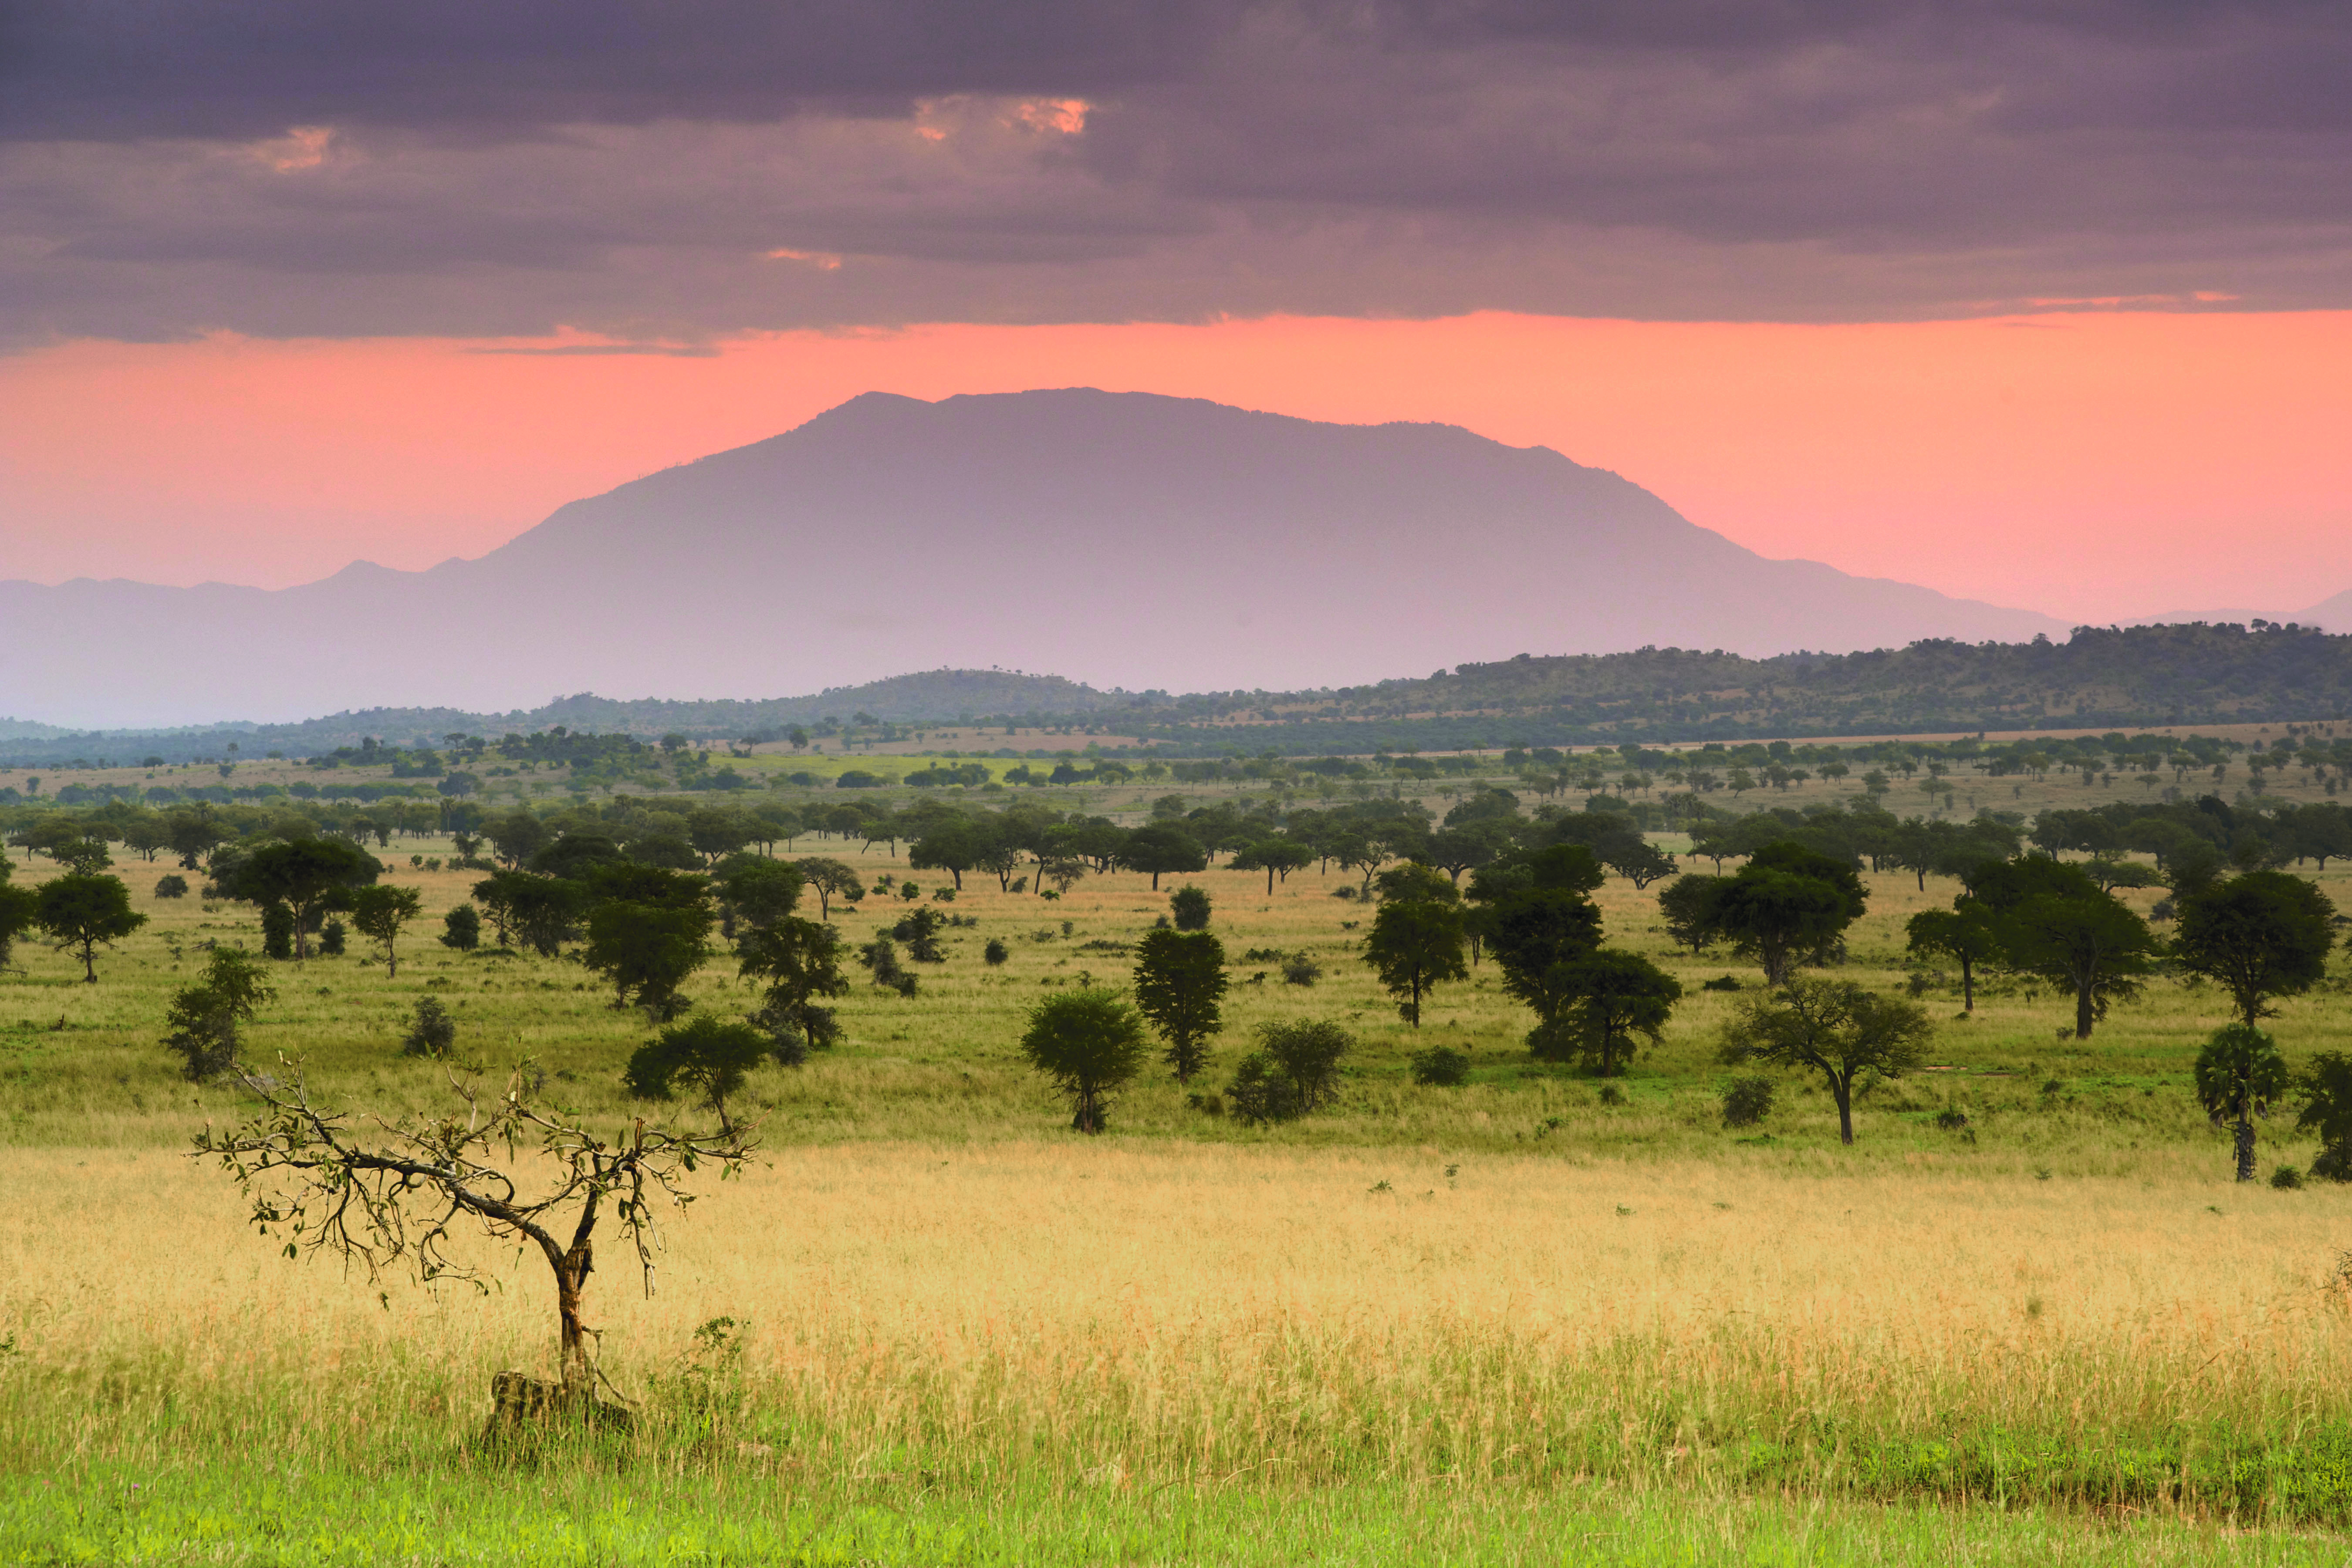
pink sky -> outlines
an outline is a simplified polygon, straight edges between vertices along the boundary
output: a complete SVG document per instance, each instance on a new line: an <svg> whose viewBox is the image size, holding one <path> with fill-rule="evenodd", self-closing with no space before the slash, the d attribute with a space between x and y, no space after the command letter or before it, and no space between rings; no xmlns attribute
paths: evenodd
<svg viewBox="0 0 2352 1568"><path fill-rule="evenodd" d="M423 340L71 343L0 361L0 576L54 582L76 575L289 585L362 558L407 568L493 549L561 504L662 467L775 434L866 389L923 396L1072 384L1184 395L1326 420L1444 420L1515 445L1540 444L1645 484L1695 521L1754 549L2084 620L2235 606L2289 613L2352 586L2352 404L2340 366L2352 363L2352 312L2273 314L2079 313L1958 322L1823 326L1652 323L1483 314L1419 322L1286 318L1189 326L944 326L842 334L783 333L726 341L709 356L483 353L551 345Z"/></svg>

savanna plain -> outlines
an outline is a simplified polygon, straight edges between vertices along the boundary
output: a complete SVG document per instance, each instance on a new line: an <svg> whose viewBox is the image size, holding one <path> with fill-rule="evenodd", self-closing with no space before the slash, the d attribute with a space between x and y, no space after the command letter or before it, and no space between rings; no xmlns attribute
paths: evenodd
<svg viewBox="0 0 2352 1568"><path fill-rule="evenodd" d="M970 873L915 996L860 984L839 1005L846 1039L797 1068L761 1067L732 1111L758 1118L759 1152L739 1179L689 1178L694 1205L664 1219L656 1291L615 1247L587 1294L599 1366L637 1415L631 1427L486 1440L492 1373L553 1370L554 1304L544 1262L461 1234L488 1292L288 1256L191 1135L252 1113L244 1089L188 1083L157 1041L207 942L261 945L249 905L157 899L121 864L150 921L95 963L26 941L1 983L0 1554L14 1562L505 1563L1308 1562L2341 1563L2352 1519L2352 1187L2235 1183L2230 1144L2190 1092L2191 1061L2230 1009L2218 990L2163 976L2076 1041L2070 997L1996 977L1962 1016L1957 978L1910 960L1903 922L1958 890L1950 878L1876 873L1841 975L1927 1005L1938 1023L1926 1069L1871 1085L1845 1147L1828 1095L1793 1073L1759 1125L1725 1127L1719 1043L1753 968L1670 942L1654 896L1615 877L1599 892L1610 942L1656 962L1686 988L1662 1040L1607 1082L1528 1056L1528 1016L1482 963L1405 1023L1360 959L1368 912L1338 867L1294 871L1089 876L1052 901ZM649 1026L572 961L445 949L431 935L479 874L397 864L455 855L446 838L397 844L393 879L425 896L395 978L366 949L282 966L243 1050L331 1105L385 1118L452 1107L452 1068L398 1049L420 1000L441 1000L459 1029L456 1060L525 1070L593 1126L643 1116L620 1073ZM1101 1137L1069 1131L1069 1107L1017 1052L1028 1009L1072 984L1120 985L1178 882L1207 890L1234 978L1205 1088L1222 1084L1263 1024L1328 1019L1355 1037L1336 1102L1297 1121L1252 1126L1155 1068L1118 1097ZM2289 1061L2350 1047L2344 954L2269 1025ZM686 987L698 1008L739 1016L753 1001L721 960ZM933 889L896 846L802 845ZM1410 1060L1437 1044L1469 1057L1465 1083L1416 1083ZM2309 1163L2287 1116L2259 1127L2261 1167ZM830 918L854 944L907 907L877 896ZM2352 878L2334 865L2316 879L2352 910ZM1312 985L1285 979L1297 953L1320 966Z"/></svg>

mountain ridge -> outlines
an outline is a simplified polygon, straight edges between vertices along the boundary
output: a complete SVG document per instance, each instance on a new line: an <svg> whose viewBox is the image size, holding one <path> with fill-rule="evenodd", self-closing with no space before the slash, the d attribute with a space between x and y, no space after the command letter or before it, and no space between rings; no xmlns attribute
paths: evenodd
<svg viewBox="0 0 2352 1568"><path fill-rule="evenodd" d="M0 582L0 619L26 631L0 647L0 690L10 707L53 722L113 727L180 724L239 710L273 721L338 709L417 706L495 713L522 708L533 693L589 689L751 693L856 685L914 668L1082 668L1102 686L1132 689L1307 688L1521 652L1597 653L1672 643L1762 656L1798 649L1899 647L1927 636L2010 641L2068 629L2056 620L1801 561L1769 561L1697 524L1633 481L1543 447L1514 447L1442 423L1339 425L1150 394L1066 388L923 400L869 392L778 435L648 474L565 505L495 551L410 574L360 561L322 580L285 590L80 581L50 588Z"/></svg>

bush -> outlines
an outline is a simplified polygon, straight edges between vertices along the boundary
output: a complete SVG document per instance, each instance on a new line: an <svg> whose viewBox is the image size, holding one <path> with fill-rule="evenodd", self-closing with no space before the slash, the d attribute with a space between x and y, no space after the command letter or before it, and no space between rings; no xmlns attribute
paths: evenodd
<svg viewBox="0 0 2352 1568"><path fill-rule="evenodd" d="M272 903L264 906L261 911L261 922L264 956L272 960L291 960L294 952L295 917L291 908L282 903Z"/></svg>
<svg viewBox="0 0 2352 1568"><path fill-rule="evenodd" d="M156 899L172 900L184 898L190 892L190 885L184 876L173 873L162 877L155 885L153 894Z"/></svg>
<svg viewBox="0 0 2352 1568"><path fill-rule="evenodd" d="M632 1055L623 1075L629 1093L640 1098L669 1100L680 1086L699 1092L702 1101L719 1115L723 1128L729 1125L725 1099L743 1089L748 1072L769 1054L771 1041L752 1026L701 1016L667 1026Z"/></svg>
<svg viewBox="0 0 2352 1568"><path fill-rule="evenodd" d="M1350 901L1356 900L1359 895L1356 886L1351 883L1343 885L1333 890L1331 896L1339 900Z"/></svg>
<svg viewBox="0 0 2352 1568"><path fill-rule="evenodd" d="M1738 992L1743 989L1742 984L1735 975L1726 974L1717 978L1703 982L1700 988L1707 992Z"/></svg>
<svg viewBox="0 0 2352 1568"><path fill-rule="evenodd" d="M1318 963L1305 952L1288 955L1282 963L1282 976L1285 984L1310 987L1321 978L1322 969Z"/></svg>
<svg viewBox="0 0 2352 1568"><path fill-rule="evenodd" d="M347 949L347 937L346 929L341 918L331 918L325 921L319 937L318 951L321 956L337 957L344 955Z"/></svg>
<svg viewBox="0 0 2352 1568"><path fill-rule="evenodd" d="M945 925L945 920L936 909L919 908L909 912L896 922L889 931L890 937L905 943L908 957L918 963L938 963L946 962L946 955L939 942L938 933Z"/></svg>
<svg viewBox="0 0 2352 1568"><path fill-rule="evenodd" d="M1933 1120L1938 1128L1948 1131L1959 1131L1970 1125L1969 1117L1955 1107L1946 1107Z"/></svg>
<svg viewBox="0 0 2352 1568"><path fill-rule="evenodd" d="M1009 959L1009 950L1002 939L991 938L984 946L982 955L984 963L992 967L1003 965Z"/></svg>
<svg viewBox="0 0 2352 1568"><path fill-rule="evenodd" d="M1211 922L1212 900L1204 890L1189 884L1171 892L1170 900L1174 928L1181 931L1197 931L1206 930Z"/></svg>
<svg viewBox="0 0 2352 1568"><path fill-rule="evenodd" d="M867 968L876 985L897 990L902 996L911 998L919 993L919 978L900 966L895 946L887 937L877 937L876 941L858 948L859 962Z"/></svg>
<svg viewBox="0 0 2352 1568"><path fill-rule="evenodd" d="M2270 1179L2270 1184L2273 1189L2287 1190L2300 1190L2305 1184L2304 1175L2296 1167L2282 1164L2274 1170Z"/></svg>
<svg viewBox="0 0 2352 1568"><path fill-rule="evenodd" d="M2313 1160L2308 1171L2309 1179L2332 1181L2338 1183L2352 1183L2352 1150L2337 1146L2330 1146L2323 1149Z"/></svg>
<svg viewBox="0 0 2352 1568"><path fill-rule="evenodd" d="M481 917L476 907L469 903L455 906L444 917L445 931L439 940L444 946L461 951L474 951L480 946Z"/></svg>
<svg viewBox="0 0 2352 1568"><path fill-rule="evenodd" d="M417 1005L412 1025L402 1042L402 1055L432 1058L446 1058L453 1050L457 1034L456 1021L437 999L425 996Z"/></svg>
<svg viewBox="0 0 2352 1568"><path fill-rule="evenodd" d="M1244 1058L1225 1096L1234 1115L1260 1123L1286 1120L1311 1112L1332 1099L1338 1090L1339 1061L1353 1048L1354 1039L1337 1025L1318 1021L1264 1025L1259 1031L1260 1050Z"/></svg>
<svg viewBox="0 0 2352 1568"><path fill-rule="evenodd" d="M1600 1091L1598 1098L1600 1103L1605 1106L1622 1106L1627 1102L1626 1098L1622 1089L1614 1084L1606 1084Z"/></svg>
<svg viewBox="0 0 2352 1568"><path fill-rule="evenodd" d="M1049 1077L1073 1105L1072 1129L1087 1134L1103 1131L1112 1094L1134 1078L1144 1062L1147 1045L1143 1021L1135 1009L1108 992L1087 989L1047 996L1032 1010L1020 1048L1033 1068Z"/></svg>
<svg viewBox="0 0 2352 1568"><path fill-rule="evenodd" d="M1443 1046L1414 1053L1410 1058L1412 1077L1416 1084L1430 1087L1458 1087L1466 1081L1471 1065L1470 1058L1465 1053Z"/></svg>
<svg viewBox="0 0 2352 1568"><path fill-rule="evenodd" d="M275 998L260 970L239 948L216 948L209 959L202 980L177 992L165 1016L173 1031L162 1043L182 1058L184 1072L191 1081L205 1082L229 1070L236 1065L239 1025L252 1020L260 1006Z"/></svg>
<svg viewBox="0 0 2352 1568"><path fill-rule="evenodd" d="M1762 1077L1746 1077L1735 1080L1725 1089L1722 1099L1722 1116L1726 1127L1745 1128L1759 1125L1771 1112L1777 1086L1772 1079Z"/></svg>

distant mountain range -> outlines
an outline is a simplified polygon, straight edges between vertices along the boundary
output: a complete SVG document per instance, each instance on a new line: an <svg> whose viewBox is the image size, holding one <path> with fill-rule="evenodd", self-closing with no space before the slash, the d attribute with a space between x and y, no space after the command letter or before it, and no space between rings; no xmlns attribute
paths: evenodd
<svg viewBox="0 0 2352 1568"><path fill-rule="evenodd" d="M412 704L502 713L562 691L758 693L819 690L927 668L1076 670L1101 686L1183 690L1334 685L1519 654L1601 653L1668 645L1754 655L1901 646L1920 637L2020 641L2068 629L2053 618L1755 553L1690 522L1639 485L1541 447L1514 448L1449 426L1324 424L1166 396L1077 389L921 400L869 393L772 439L675 468L570 505L490 554L408 574L360 563L323 581L279 592L215 584L182 589L124 582L0 583L0 709L56 726L158 726Z"/></svg>

